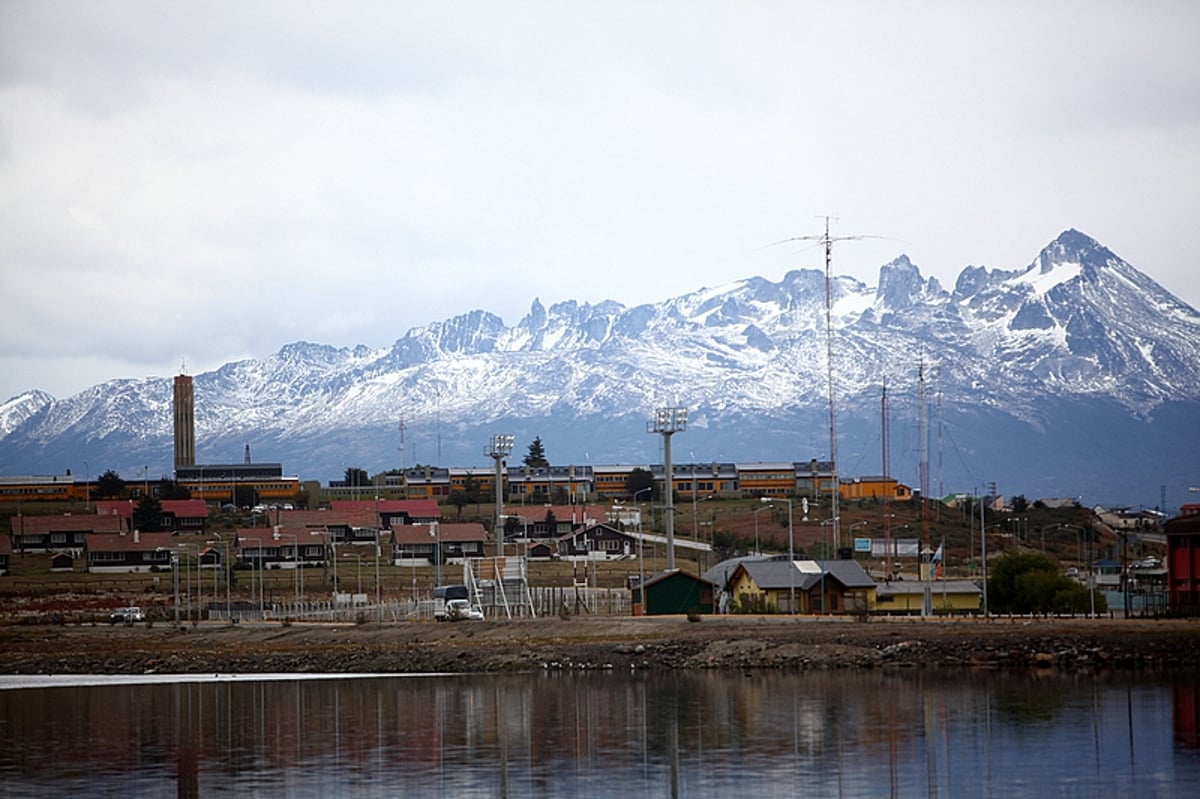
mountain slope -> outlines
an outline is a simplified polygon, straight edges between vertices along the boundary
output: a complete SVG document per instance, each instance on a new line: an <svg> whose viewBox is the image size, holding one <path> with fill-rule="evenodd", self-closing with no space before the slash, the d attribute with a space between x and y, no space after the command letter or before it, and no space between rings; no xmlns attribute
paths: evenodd
<svg viewBox="0 0 1200 799"><path fill-rule="evenodd" d="M677 447L701 460L802 460L827 455L829 438L824 273L797 269L776 282L757 277L699 290L653 305L558 303L547 309L535 299L528 314L511 328L483 309L409 331L389 349L339 348L297 341L265 359L237 362L196 377L197 457L208 462L240 460L243 445L252 444L255 460L277 460L308 477L335 477L351 464L377 471L415 462L466 465L480 463L482 442L498 431L545 439L556 462L644 462L656 459L657 438L645 434L645 420L655 406L680 404L690 409L691 426ZM1056 433L1067 417L1104 419L1104 435L1137 436L1153 427L1155 413L1170 406L1173 424L1186 423L1200 404L1200 315L1087 235L1068 229L1020 271L967 267L949 292L903 255L881 268L876 288L841 276L832 281L835 389L842 468L847 474L878 473L880 393L885 381L893 404L893 474L915 483L917 375L920 365L944 436L931 446L959 455L947 488L958 489L1001 478L1014 489L1033 481L1021 459L1042 451L1067 459L1080 448ZM81 457L115 468L171 473L170 379L108 382L65 400L24 394L0 443L0 469L8 473L59 471ZM1052 464L1064 495L1123 484L1110 470ZM1169 449L1143 455L1173 464L1171 425L1162 433ZM1147 476L1138 491L1185 476ZM400 420L407 430L404 451L399 451ZM989 453L1010 452L990 463Z"/></svg>

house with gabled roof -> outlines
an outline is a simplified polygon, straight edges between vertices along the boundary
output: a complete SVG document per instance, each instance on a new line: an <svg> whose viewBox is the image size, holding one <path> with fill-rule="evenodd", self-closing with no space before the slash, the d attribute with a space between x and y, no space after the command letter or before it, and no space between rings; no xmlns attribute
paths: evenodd
<svg viewBox="0 0 1200 799"><path fill-rule="evenodd" d="M746 560L740 563L728 580L734 608L744 611L763 612L770 610L786 613L843 613L874 609L876 602L876 584L857 562L852 560L832 560L824 561L802 560L789 561L786 556L758 560ZM792 596L796 604L792 608Z"/></svg>
<svg viewBox="0 0 1200 799"><path fill-rule="evenodd" d="M110 573L147 572L172 569L172 558L183 551L180 540L168 532L142 533L135 531L128 533L89 533L85 535L84 553L87 570L94 573Z"/></svg>
<svg viewBox="0 0 1200 799"><path fill-rule="evenodd" d="M328 561L331 536L323 530L304 527L279 527L270 528L239 528L235 533L234 544L238 561L256 568L301 568L305 566L326 565Z"/></svg>
<svg viewBox="0 0 1200 799"><path fill-rule="evenodd" d="M929 589L932 611L936 614L971 614L980 612L982 601L982 588L970 580L933 580L928 583L915 580L894 580L877 584L876 591L876 609L880 614L899 615L918 615L922 612L927 584Z"/></svg>
<svg viewBox="0 0 1200 799"><path fill-rule="evenodd" d="M128 527L120 516L92 514L41 515L37 516L19 515L11 518L12 544L16 551L42 553L60 551L84 552L86 535L94 533L118 533L126 531Z"/></svg>
<svg viewBox="0 0 1200 799"><path fill-rule="evenodd" d="M467 523L439 523L428 525L406 525L393 528L391 532L392 562L397 565L413 565L417 563L436 563L440 553L441 562L461 561L467 558L483 558L487 535L482 523Z"/></svg>
<svg viewBox="0 0 1200 799"><path fill-rule="evenodd" d="M329 539L337 544L374 545L381 528L378 514L372 509L358 508L347 510L293 510L275 509L268 512L267 521L270 526L281 528L298 528L327 533Z"/></svg>
<svg viewBox="0 0 1200 799"><path fill-rule="evenodd" d="M694 576L678 569L658 573L646 578L645 584L634 589L634 605L640 604L644 598L644 615L681 614L710 614L714 612L714 585L703 578Z"/></svg>
<svg viewBox="0 0 1200 799"><path fill-rule="evenodd" d="M380 500L334 500L330 502L329 512L374 512L377 518L376 524L383 529L390 529L396 526L422 524L429 524L441 520L441 509L437 501L432 499L408 499L402 500L382 499Z"/></svg>
<svg viewBox="0 0 1200 799"><path fill-rule="evenodd" d="M610 514L610 507L594 504L526 505L508 504L503 507L503 516L507 539L556 539L580 528L606 521Z"/></svg>
<svg viewBox="0 0 1200 799"><path fill-rule="evenodd" d="M209 516L208 504L200 499L188 499L184 500L160 500L161 515L159 530L190 533L203 532ZM137 504L129 500L97 500L95 504L97 515L116 515L123 518L127 529L132 529L132 518Z"/></svg>
<svg viewBox="0 0 1200 799"><path fill-rule="evenodd" d="M613 560L635 557L637 553L637 539L608 524L593 524L576 530L558 538L558 553L561 558L570 559Z"/></svg>

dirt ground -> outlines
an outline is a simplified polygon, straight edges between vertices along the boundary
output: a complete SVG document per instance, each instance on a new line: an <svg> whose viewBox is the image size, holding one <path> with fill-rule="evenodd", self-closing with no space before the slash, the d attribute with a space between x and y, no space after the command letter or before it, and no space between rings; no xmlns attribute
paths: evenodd
<svg viewBox="0 0 1200 799"><path fill-rule="evenodd" d="M710 616L694 622L682 617L580 617L449 623L354 624L206 624L201 626L80 624L0 626L0 674L340 672L356 673L521 671L541 669L743 669L918 668L1195 669L1200 666L1200 623L1175 620L961 620L877 619L866 621L804 617Z"/></svg>

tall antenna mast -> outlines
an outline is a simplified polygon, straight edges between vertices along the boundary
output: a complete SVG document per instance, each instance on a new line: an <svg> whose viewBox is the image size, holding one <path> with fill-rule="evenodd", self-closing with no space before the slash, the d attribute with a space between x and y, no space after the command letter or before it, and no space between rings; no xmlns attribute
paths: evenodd
<svg viewBox="0 0 1200 799"><path fill-rule="evenodd" d="M922 536L925 548L929 548L929 501L930 479L928 413L923 356L918 366L918 418L919 454L919 478L921 497L920 508Z"/></svg>
<svg viewBox="0 0 1200 799"><path fill-rule="evenodd" d="M936 437L937 441L937 458L938 498L945 497L943 465L943 415L941 369L939 365L936 372L937 380L936 391L937 425ZM939 501L938 506L939 519L940 517L941 503Z"/></svg>
<svg viewBox="0 0 1200 799"><path fill-rule="evenodd" d="M890 582L892 573L891 517L890 508L890 444L889 419L886 376L882 387L881 410L881 433L882 443L881 461L884 491L882 499L885 554L885 579Z"/></svg>
<svg viewBox="0 0 1200 799"><path fill-rule="evenodd" d="M796 241L815 241L822 244L825 252L826 324L826 337L831 472L831 502L832 534L835 552L840 546L840 518L839 503L840 493L836 427L836 414L833 351L832 308L832 246L835 241L859 240L879 237L864 235L843 236L833 237L830 232L830 216L825 216L825 232L821 235L799 236L783 240L774 244Z"/></svg>
<svg viewBox="0 0 1200 799"><path fill-rule="evenodd" d="M399 439L398 443L399 461L399 467L403 472L404 466L404 456L405 438L406 426L403 415L401 415L398 425L398 433Z"/></svg>

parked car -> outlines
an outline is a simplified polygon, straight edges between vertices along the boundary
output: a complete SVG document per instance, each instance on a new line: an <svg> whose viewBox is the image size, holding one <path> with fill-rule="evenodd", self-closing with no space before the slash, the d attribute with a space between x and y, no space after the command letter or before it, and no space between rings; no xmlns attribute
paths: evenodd
<svg viewBox="0 0 1200 799"><path fill-rule="evenodd" d="M446 602L446 619L450 621L482 621L484 617L482 612L479 608L471 606L470 602L465 599L453 599Z"/></svg>
<svg viewBox="0 0 1200 799"><path fill-rule="evenodd" d="M124 623L129 624L137 622L141 622L145 620L145 616L143 612L139 607L133 606L129 606L116 609L110 615L110 624Z"/></svg>

